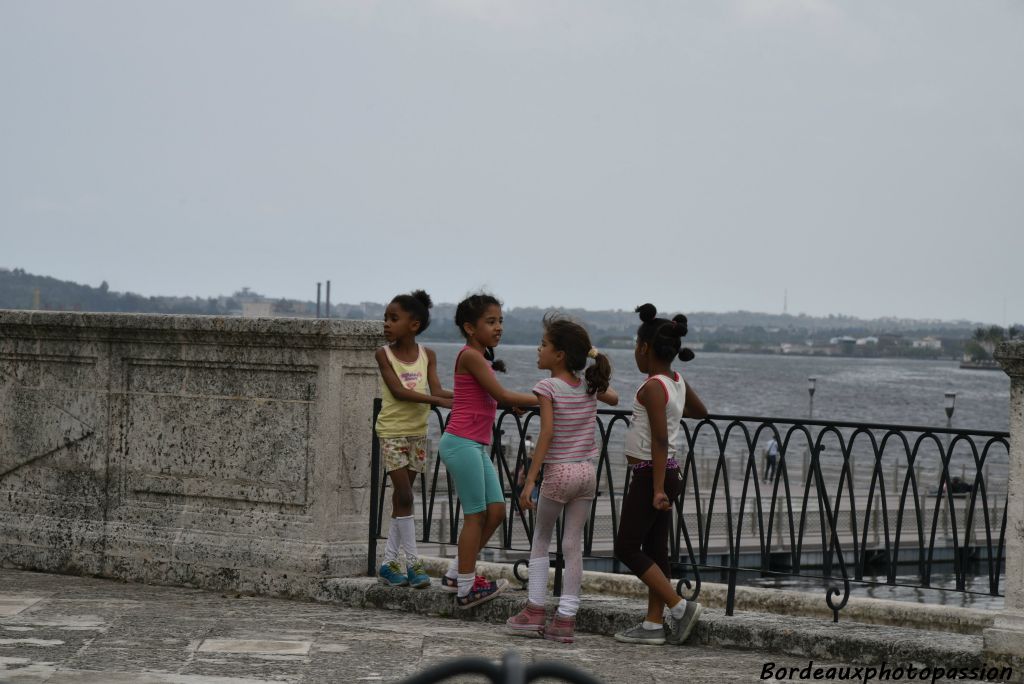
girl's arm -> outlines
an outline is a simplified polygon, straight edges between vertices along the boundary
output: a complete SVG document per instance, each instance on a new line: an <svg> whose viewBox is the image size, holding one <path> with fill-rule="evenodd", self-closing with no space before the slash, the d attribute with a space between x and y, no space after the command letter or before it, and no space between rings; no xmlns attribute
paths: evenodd
<svg viewBox="0 0 1024 684"><path fill-rule="evenodd" d="M606 391L598 393L595 397L600 401L611 406L617 406L619 399L617 392L609 386Z"/></svg>
<svg viewBox="0 0 1024 684"><path fill-rule="evenodd" d="M685 383L685 396L683 416L689 418L693 418L702 419L707 417L708 411L700 398L692 388L689 383Z"/></svg>
<svg viewBox="0 0 1024 684"><path fill-rule="evenodd" d="M653 488L652 506L659 510L670 510L671 504L665 492L665 481L668 446L666 409L667 399L663 384L659 381L648 381L641 389L637 397L646 410L650 422Z"/></svg>
<svg viewBox="0 0 1024 684"><path fill-rule="evenodd" d="M452 391L443 389L437 374L436 356L433 350L425 348L428 358L428 383L431 395L449 400L449 401L443 404L437 404L451 409L451 399L454 397Z"/></svg>
<svg viewBox="0 0 1024 684"><path fill-rule="evenodd" d="M536 395L507 390L501 385L491 370L489 363L480 353L473 350L467 350L460 358L462 369L472 375L486 392L501 405L510 407L531 406L536 406L538 402Z"/></svg>
<svg viewBox="0 0 1024 684"><path fill-rule="evenodd" d="M541 426L538 439L520 497L520 506L524 511L535 507L530 497L553 437L553 403L550 398L538 395Z"/></svg>
<svg viewBox="0 0 1024 684"><path fill-rule="evenodd" d="M446 398L421 393L408 389L402 385L390 363L384 349L380 347L375 354L381 376L389 390L396 399L403 401L436 405L445 405ZM450 399L446 405L450 407Z"/></svg>

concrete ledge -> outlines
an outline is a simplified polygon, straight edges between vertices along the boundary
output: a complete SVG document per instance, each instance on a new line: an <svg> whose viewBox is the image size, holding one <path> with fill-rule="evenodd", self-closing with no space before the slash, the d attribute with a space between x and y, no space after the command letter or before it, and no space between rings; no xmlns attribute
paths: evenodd
<svg viewBox="0 0 1024 684"><path fill-rule="evenodd" d="M840 612L840 623L852 622L963 634L979 635L993 624L993 612L955 607L928 605L897 601L851 597L848 603ZM832 622L832 613L825 601L824 593L814 594L780 590L736 587L736 610L805 617ZM632 575L585 571L583 579L583 596L612 595L646 599L647 587ZM698 600L704 607L726 609L727 584L703 582ZM480 562L477 570L489 577L504 577L518 587L519 583L508 564ZM424 565L431 574L439 576L447 569L448 559L438 558L423 558ZM554 576L553 569L549 575L549 588Z"/></svg>
<svg viewBox="0 0 1024 684"><path fill-rule="evenodd" d="M936 639L935 633L907 628L863 624L847 621L838 624L815 618L740 612L729 618L720 609L706 608L690 642L716 647L749 649L820 660L834 660L853 664L878 665L883 663L918 664L923 667L941 663L946 667L970 668L983 666L981 636L948 634ZM526 599L525 591L513 589L480 607L464 611L456 608L452 594L441 591L436 580L430 588L422 590L385 587L374 578L345 578L325 581L316 599L357 608L373 608L500 624L521 609ZM646 608L645 601L625 597L584 595L577 618L578 631L609 636L638 622Z"/></svg>

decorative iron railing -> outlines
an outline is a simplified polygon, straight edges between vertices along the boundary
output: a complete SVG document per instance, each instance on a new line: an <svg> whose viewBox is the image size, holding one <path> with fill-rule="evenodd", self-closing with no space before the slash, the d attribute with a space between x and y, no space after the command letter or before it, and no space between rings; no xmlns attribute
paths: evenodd
<svg viewBox="0 0 1024 684"><path fill-rule="evenodd" d="M738 573L817 579L826 584L826 600L835 621L849 599L851 584L930 588L997 597L1005 561L1006 491L1009 433L900 425L723 415L712 415L702 420L683 419L678 453L684 490L676 504L670 548L678 592L694 600L700 593L701 573L715 572L728 585L726 613L733 614ZM597 418L601 449L597 465L598 489L584 533L584 562L605 562L612 570L621 571L612 549L621 499L630 481L620 447L630 420L627 411L602 409ZM533 528L533 515L518 506L517 473L526 471L526 436L540 429L536 410L518 415L505 411L496 418L491 455L509 503L505 520L488 547L510 559L516 554L528 555ZM440 458L418 482L420 543L456 544L461 506ZM380 466L379 442L374 434L372 460L373 489L369 535L368 572L373 575L389 483ZM765 481L764 447L771 436L779 443L779 457L773 476ZM933 587L932 576L939 565L953 567L954 587ZM434 408L431 434L440 435L447 421L444 412ZM554 560L557 593L561 583L561 525ZM899 569L912 568L914 579L909 583Z"/></svg>

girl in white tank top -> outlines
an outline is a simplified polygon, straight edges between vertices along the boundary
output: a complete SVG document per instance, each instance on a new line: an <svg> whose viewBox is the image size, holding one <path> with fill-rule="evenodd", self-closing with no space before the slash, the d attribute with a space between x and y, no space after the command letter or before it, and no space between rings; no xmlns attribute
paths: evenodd
<svg viewBox="0 0 1024 684"><path fill-rule="evenodd" d="M615 556L633 571L648 587L648 613L640 624L616 634L615 638L622 642L657 645L666 643L681 644L694 629L702 609L695 601L687 601L676 594L669 580L668 534L671 528L672 502L681 494L681 477L676 459L681 419L685 416L702 418L708 414L699 398L670 365L676 357L688 361L694 358L693 352L680 346L687 331L686 317L679 315L671 320L658 318L654 305L646 304L638 309L642 323L638 330L635 357L638 369L649 376L635 395L630 427L625 440L625 454L631 470L631 481L622 503L622 511L615 541Z"/></svg>

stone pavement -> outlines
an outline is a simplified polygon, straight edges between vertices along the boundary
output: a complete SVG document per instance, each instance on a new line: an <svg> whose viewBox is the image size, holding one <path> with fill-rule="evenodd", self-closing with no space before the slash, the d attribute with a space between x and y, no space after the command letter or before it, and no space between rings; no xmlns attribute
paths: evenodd
<svg viewBox="0 0 1024 684"><path fill-rule="evenodd" d="M332 604L232 595L189 589L129 584L116 581L6 570L0 570L0 682L24 683L239 684L254 682L393 682L453 658L470 655L497 659L513 648L526 660L557 660L583 669L608 682L651 683L686 681L691 684L758 681L765 661L805 668L809 659L702 646L644 647L621 644L606 636L581 634L572 646L506 635L500 625L376 609L361 609ZM484 681L466 678L447 681Z"/></svg>

